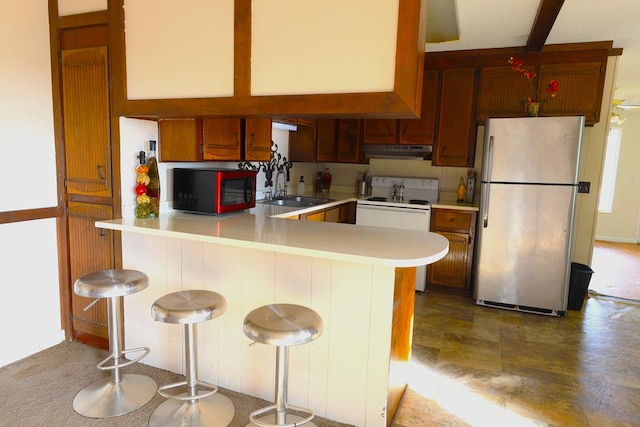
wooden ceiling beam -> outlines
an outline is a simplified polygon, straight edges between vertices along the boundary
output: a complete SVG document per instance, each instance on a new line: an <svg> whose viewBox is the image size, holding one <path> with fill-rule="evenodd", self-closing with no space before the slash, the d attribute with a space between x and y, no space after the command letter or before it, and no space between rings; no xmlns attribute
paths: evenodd
<svg viewBox="0 0 640 427"><path fill-rule="evenodd" d="M532 28L526 45L525 50L529 52L539 52L541 51L552 28L563 4L565 0L541 0L537 15Z"/></svg>

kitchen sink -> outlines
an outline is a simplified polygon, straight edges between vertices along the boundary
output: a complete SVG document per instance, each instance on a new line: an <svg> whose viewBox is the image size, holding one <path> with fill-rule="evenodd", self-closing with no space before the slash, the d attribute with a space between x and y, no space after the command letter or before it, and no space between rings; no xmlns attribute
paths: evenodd
<svg viewBox="0 0 640 427"><path fill-rule="evenodd" d="M290 197L272 199L262 201L261 203L269 205L274 205L290 207L310 207L327 203L333 201L333 199L325 198L312 197L300 196L288 196Z"/></svg>

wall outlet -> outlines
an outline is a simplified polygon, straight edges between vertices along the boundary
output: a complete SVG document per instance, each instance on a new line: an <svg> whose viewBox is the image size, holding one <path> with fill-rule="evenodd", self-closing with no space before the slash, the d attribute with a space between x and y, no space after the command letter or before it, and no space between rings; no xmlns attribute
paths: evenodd
<svg viewBox="0 0 640 427"><path fill-rule="evenodd" d="M636 176L628 176L627 179L628 182L636 182Z"/></svg>
<svg viewBox="0 0 640 427"><path fill-rule="evenodd" d="M590 191L590 182L579 182L578 185L578 193L589 193Z"/></svg>

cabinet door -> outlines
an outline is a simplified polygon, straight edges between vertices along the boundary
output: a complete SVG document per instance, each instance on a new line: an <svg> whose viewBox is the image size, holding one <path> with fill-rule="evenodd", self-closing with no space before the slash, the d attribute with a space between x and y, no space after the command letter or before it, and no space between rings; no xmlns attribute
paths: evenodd
<svg viewBox="0 0 640 427"><path fill-rule="evenodd" d="M331 162L336 160L337 154L337 120L333 119L321 119L317 121L317 147L316 160L320 162Z"/></svg>
<svg viewBox="0 0 640 427"><path fill-rule="evenodd" d="M327 222L331 222L336 223L340 222L340 207L336 207L336 208L326 210L325 212L324 221Z"/></svg>
<svg viewBox="0 0 640 427"><path fill-rule="evenodd" d="M360 126L361 124L359 119L340 119L338 122L338 152L337 161L342 162L347 162L356 163L360 161Z"/></svg>
<svg viewBox="0 0 640 427"><path fill-rule="evenodd" d="M436 232L442 235L449 240L449 251L445 257L438 261L429 265L427 269L428 285L435 285L461 289L467 288L470 279L467 266L470 265L471 261L468 250L470 241L469 235L461 233L441 232Z"/></svg>
<svg viewBox="0 0 640 427"><path fill-rule="evenodd" d="M236 161L241 160L241 119L203 119L202 124L203 156L203 160L226 161Z"/></svg>
<svg viewBox="0 0 640 427"><path fill-rule="evenodd" d="M483 122L490 117L521 117L526 116L525 106L527 99L533 96L535 88L532 83L533 81L522 77L519 73L514 72L510 66L503 67L488 67L482 68L480 72L478 102L476 118L478 122ZM537 72L537 69L531 71Z"/></svg>
<svg viewBox="0 0 640 427"><path fill-rule="evenodd" d="M433 151L432 165L439 166L473 167L475 148L476 125L475 118L475 69L448 69L443 71L442 79L440 105L440 116L438 122L438 134Z"/></svg>
<svg viewBox="0 0 640 427"><path fill-rule="evenodd" d="M541 65L539 75L538 99L542 101L540 116L561 116L584 115L586 123L593 124L598 122L602 100L602 91L604 79L604 71L600 62L586 63ZM559 81L559 89L557 95L551 99L546 92L547 82L554 79Z"/></svg>
<svg viewBox="0 0 640 427"><path fill-rule="evenodd" d="M192 119L162 119L158 121L159 133L159 161L197 161L201 160L201 128L198 120Z"/></svg>
<svg viewBox="0 0 640 427"><path fill-rule="evenodd" d="M289 155L291 161L304 162L314 162L315 160L316 152L315 127L307 126L298 126L297 131L289 131Z"/></svg>
<svg viewBox="0 0 640 427"><path fill-rule="evenodd" d="M113 231L95 228L95 221L113 219L112 206L88 203L68 202L69 251L69 258L74 261L70 263L70 282L73 283L80 277L96 271L114 268L115 264L113 256ZM78 296L71 290L71 319L75 337L86 341L88 336L108 339L108 322L106 300L103 299L86 311L82 310L94 299Z"/></svg>
<svg viewBox="0 0 640 427"><path fill-rule="evenodd" d="M365 119L363 127L363 143L374 144L395 144L396 140L396 130L397 120L393 119Z"/></svg>
<svg viewBox="0 0 640 427"><path fill-rule="evenodd" d="M244 159L248 161L269 161L271 157L272 129L271 119L246 119L245 124L245 154Z"/></svg>
<svg viewBox="0 0 640 427"><path fill-rule="evenodd" d="M108 68L107 48L102 46L93 48L62 50L61 57L62 92L65 154L65 167L67 190L68 194L112 197L110 126Z"/></svg>
<svg viewBox="0 0 640 427"><path fill-rule="evenodd" d="M439 74L437 70L425 70L424 74L422 99L420 119L400 119L399 144L408 144L433 145L435 138L435 131L438 100L439 80Z"/></svg>

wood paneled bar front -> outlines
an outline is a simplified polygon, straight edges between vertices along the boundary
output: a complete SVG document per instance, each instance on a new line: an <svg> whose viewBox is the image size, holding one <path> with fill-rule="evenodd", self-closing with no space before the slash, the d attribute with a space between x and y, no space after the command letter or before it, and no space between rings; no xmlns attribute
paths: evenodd
<svg viewBox="0 0 640 427"><path fill-rule="evenodd" d="M273 399L274 353L269 346L251 344L242 332L243 317L258 306L273 303L295 303L310 307L322 316L325 327L322 336L308 345L291 348L288 395L291 404L309 407L322 417L361 426L385 426L389 424L407 383L406 368L410 355L416 266L429 264L443 257L448 251L447 239L434 233L391 230L345 224L294 221L245 212L219 217L172 212L157 219L121 219L96 222L96 227L122 231L123 267L143 270L150 278L150 288L125 299L126 347L147 346L152 349L144 363L179 373L183 372L181 330L153 321L149 311L154 300L169 292L190 289L209 289L220 293L227 299L228 309L219 321L202 324L200 328L199 357L203 379L225 388L269 400Z"/></svg>

